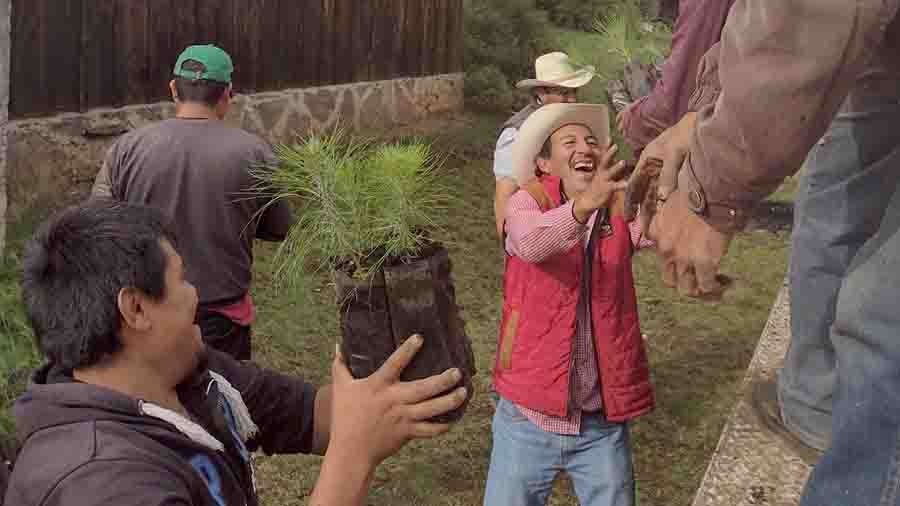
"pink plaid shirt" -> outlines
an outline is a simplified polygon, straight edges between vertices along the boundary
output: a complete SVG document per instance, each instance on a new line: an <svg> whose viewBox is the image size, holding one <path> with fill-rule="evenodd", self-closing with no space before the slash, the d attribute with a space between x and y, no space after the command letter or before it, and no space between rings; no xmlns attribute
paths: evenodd
<svg viewBox="0 0 900 506"><path fill-rule="evenodd" d="M526 191L519 191L510 198L507 207L506 229L507 233L506 248L509 254L535 263L553 255L566 252L582 240L587 244L588 233L599 213L594 213L585 226L573 219L572 201L548 212L542 212L537 202ZM576 330L574 338L575 367L573 371L574 390L573 408L565 418L549 415L520 406L516 406L530 421L545 431L565 435L576 435L580 433L582 413L593 413L602 409L602 398L597 361L591 354L593 348L588 301L581 298L577 308ZM649 247L654 243L642 238L636 220L629 224L632 242L638 248Z"/></svg>

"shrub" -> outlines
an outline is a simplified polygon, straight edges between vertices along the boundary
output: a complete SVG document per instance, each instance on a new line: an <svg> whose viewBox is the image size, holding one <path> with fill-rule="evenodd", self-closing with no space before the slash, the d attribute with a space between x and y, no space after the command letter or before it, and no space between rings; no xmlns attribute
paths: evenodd
<svg viewBox="0 0 900 506"><path fill-rule="evenodd" d="M608 41L606 46L611 54L618 58L619 62L622 67L633 62L650 63L654 60L663 56L667 48L654 44L657 40L648 35L659 28L661 24L645 23L639 6L634 0L627 0L617 5L606 18L598 19L595 23L595 30L599 33Z"/></svg>
<svg viewBox="0 0 900 506"><path fill-rule="evenodd" d="M490 97L495 97L501 102L495 107L508 108L512 98L512 82L532 76L534 58L555 48L555 41L546 12L537 8L533 0L464 0L466 79L473 81L466 86L467 99L481 106L490 106Z"/></svg>
<svg viewBox="0 0 900 506"><path fill-rule="evenodd" d="M481 67L477 67L474 71L466 75L465 88L465 94L469 99L470 104L483 109L511 109L515 100L515 93L514 89L502 71L494 65L487 65Z"/></svg>
<svg viewBox="0 0 900 506"><path fill-rule="evenodd" d="M594 26L598 39L590 44L570 44L566 49L573 58L581 63L594 65L603 80L620 79L625 67L633 62L652 63L668 52L671 40L671 29L663 23L649 23L644 20L638 2L634 0L620 0L605 17L595 19Z"/></svg>
<svg viewBox="0 0 900 506"><path fill-rule="evenodd" d="M584 31L592 31L595 19L605 16L619 0L537 0L537 5L548 13L549 19L558 26Z"/></svg>
<svg viewBox="0 0 900 506"><path fill-rule="evenodd" d="M589 32L593 30L597 19L603 19L619 7L623 0L536 0L538 6L547 12L550 20L558 26ZM643 14L644 18L651 20L664 20L670 22L674 21L677 8L677 0L638 0L636 5ZM625 3L631 3L631 0L624 0Z"/></svg>

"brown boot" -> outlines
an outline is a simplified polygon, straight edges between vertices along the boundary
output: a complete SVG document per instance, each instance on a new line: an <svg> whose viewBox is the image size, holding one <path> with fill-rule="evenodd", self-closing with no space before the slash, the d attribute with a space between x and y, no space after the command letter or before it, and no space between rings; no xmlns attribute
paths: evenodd
<svg viewBox="0 0 900 506"><path fill-rule="evenodd" d="M751 388L749 403L760 424L769 432L776 436L783 443L806 463L811 466L815 465L822 456L822 452L806 444L785 426L778 401L777 386L773 379L762 379L753 381Z"/></svg>

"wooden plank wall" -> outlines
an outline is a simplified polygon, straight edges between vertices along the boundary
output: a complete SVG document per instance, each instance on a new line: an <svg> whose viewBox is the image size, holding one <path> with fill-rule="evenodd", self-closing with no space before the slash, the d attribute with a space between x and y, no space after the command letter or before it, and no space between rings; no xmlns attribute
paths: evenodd
<svg viewBox="0 0 900 506"><path fill-rule="evenodd" d="M241 93L458 72L463 70L463 0L13 0L10 115L15 119L67 111L84 111L92 108L154 102L168 99L168 83L176 56L187 44L214 43L229 51L235 61L235 89Z"/></svg>

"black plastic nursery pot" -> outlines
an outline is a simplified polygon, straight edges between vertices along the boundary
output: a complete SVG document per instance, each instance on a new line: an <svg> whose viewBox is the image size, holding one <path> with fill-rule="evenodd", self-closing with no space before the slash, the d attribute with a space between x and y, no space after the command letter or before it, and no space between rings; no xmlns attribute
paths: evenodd
<svg viewBox="0 0 900 506"><path fill-rule="evenodd" d="M423 336L424 344L416 356L403 372L401 379L407 381L419 379L441 373L450 368L458 368L463 376L459 386L466 386L468 394L464 404L452 412L436 417L433 421L447 423L461 419L472 396L472 377L476 374L473 351L456 301L451 275L451 263L446 249L435 245L413 261L390 264L365 279L354 278L348 269L335 269L336 289L341 316L342 352L354 378L364 378L374 373L404 341L414 334Z"/></svg>

